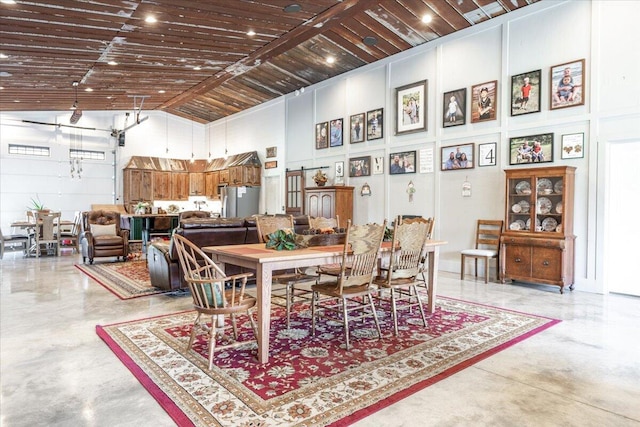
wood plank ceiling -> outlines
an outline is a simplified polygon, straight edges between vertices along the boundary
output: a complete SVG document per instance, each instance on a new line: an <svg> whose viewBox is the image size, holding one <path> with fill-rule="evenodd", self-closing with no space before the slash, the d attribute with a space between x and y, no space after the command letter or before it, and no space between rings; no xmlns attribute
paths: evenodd
<svg viewBox="0 0 640 427"><path fill-rule="evenodd" d="M359 67L528 5L539 0L212 0L119 0L103 1L71 0L17 1L1 0L0 9L0 111L46 111L69 110L75 100L81 110L130 110L141 105L144 110L158 109L202 123L213 121ZM434 17L428 25L420 20L425 13ZM336 59L334 63L326 63L329 55ZM146 22L151 15L157 22Z"/></svg>

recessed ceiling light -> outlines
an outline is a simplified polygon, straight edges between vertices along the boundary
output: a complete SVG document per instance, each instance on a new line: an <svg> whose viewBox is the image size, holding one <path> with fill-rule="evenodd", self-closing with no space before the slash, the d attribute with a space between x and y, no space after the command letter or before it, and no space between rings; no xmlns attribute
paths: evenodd
<svg viewBox="0 0 640 427"><path fill-rule="evenodd" d="M193 69L197 71L201 70L201 67L199 66L194 66Z"/></svg>
<svg viewBox="0 0 640 427"><path fill-rule="evenodd" d="M14 100L14 103L20 103L20 100Z"/></svg>
<svg viewBox="0 0 640 427"><path fill-rule="evenodd" d="M430 14L426 14L421 18L422 22L427 24L431 22L432 20L432 16Z"/></svg>
<svg viewBox="0 0 640 427"><path fill-rule="evenodd" d="M378 41L376 37L372 36L365 36L363 40L364 44L368 46L372 46L376 45Z"/></svg>
<svg viewBox="0 0 640 427"><path fill-rule="evenodd" d="M88 87L84 89L86 90L84 91L88 92L92 92L93 90L92 88Z"/></svg>
<svg viewBox="0 0 640 427"><path fill-rule="evenodd" d="M150 15L145 18L145 22L150 23L156 23L157 21L157 19L153 16Z"/></svg>
<svg viewBox="0 0 640 427"><path fill-rule="evenodd" d="M3 90L5 88L2 86L0 86L0 90Z"/></svg>
<svg viewBox="0 0 640 427"><path fill-rule="evenodd" d="M113 61L109 61L108 64L109 65L111 65L114 66L119 64L117 62L112 60Z"/></svg>
<svg viewBox="0 0 640 427"><path fill-rule="evenodd" d="M301 11L302 9L302 7L298 4L293 3L285 7L284 7L283 11L287 13L296 13Z"/></svg>
<svg viewBox="0 0 640 427"><path fill-rule="evenodd" d="M8 55L4 54L5 53L0 53L0 59L4 59L8 58Z"/></svg>
<svg viewBox="0 0 640 427"><path fill-rule="evenodd" d="M249 30L247 33L248 36L252 36L256 35L256 32L252 30Z"/></svg>
<svg viewBox="0 0 640 427"><path fill-rule="evenodd" d="M7 4L16 4L15 0L1 0L0 3Z"/></svg>
<svg viewBox="0 0 640 427"><path fill-rule="evenodd" d="M161 94L165 93L165 90L158 90L158 93L162 93Z"/></svg>
<svg viewBox="0 0 640 427"><path fill-rule="evenodd" d="M326 58L326 62L330 64L333 64L335 62L335 58L333 56L329 56Z"/></svg>

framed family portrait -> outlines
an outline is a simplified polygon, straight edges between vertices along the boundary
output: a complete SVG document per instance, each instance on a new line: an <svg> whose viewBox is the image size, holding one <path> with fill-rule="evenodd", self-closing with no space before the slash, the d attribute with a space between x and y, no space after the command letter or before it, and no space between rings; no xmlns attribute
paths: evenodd
<svg viewBox="0 0 640 427"><path fill-rule="evenodd" d="M550 67L550 109L555 109L564 108L582 105L585 103L585 60L582 59L571 62Z"/></svg>
<svg viewBox="0 0 640 427"><path fill-rule="evenodd" d="M541 98L541 70L536 70L516 75L511 77L511 116L515 116L532 113L541 112L540 102Z"/></svg>
<svg viewBox="0 0 640 427"><path fill-rule="evenodd" d="M363 113L350 116L350 143L357 143L365 141L365 114Z"/></svg>
<svg viewBox="0 0 640 427"><path fill-rule="evenodd" d="M343 146L343 119L342 118L338 119L330 120L330 147Z"/></svg>
<svg viewBox="0 0 640 427"><path fill-rule="evenodd" d="M460 145L441 147L441 170L444 171L466 169L474 168L474 151L475 143L469 143Z"/></svg>
<svg viewBox="0 0 640 427"><path fill-rule="evenodd" d="M349 158L349 176L352 177L369 176L371 173L371 156L365 156L363 157Z"/></svg>
<svg viewBox="0 0 640 427"><path fill-rule="evenodd" d="M495 166L497 161L497 145L496 141L491 143L487 143L479 144L478 153L478 167L489 166Z"/></svg>
<svg viewBox="0 0 640 427"><path fill-rule="evenodd" d="M509 164L512 165L539 163L553 162L553 133L534 135L510 138L509 148L510 158Z"/></svg>
<svg viewBox="0 0 640 427"><path fill-rule="evenodd" d="M584 158L584 133L576 133L574 134L570 134L562 135L562 145L561 158L563 159Z"/></svg>
<svg viewBox="0 0 640 427"><path fill-rule="evenodd" d="M268 158L272 158L277 157L277 146L272 146L274 147L267 147L266 150L266 157Z"/></svg>
<svg viewBox="0 0 640 427"><path fill-rule="evenodd" d="M474 123L483 121L496 120L497 102L497 80L492 81L479 84L472 87L471 102L471 122Z"/></svg>
<svg viewBox="0 0 640 427"><path fill-rule="evenodd" d="M396 127L395 131L397 135L427 130L426 115L427 80L421 81L396 88Z"/></svg>
<svg viewBox="0 0 640 427"><path fill-rule="evenodd" d="M465 88L443 93L443 110L444 114L443 119L443 127L449 127L461 125L464 125L466 121L466 96L467 90Z"/></svg>
<svg viewBox="0 0 640 427"><path fill-rule="evenodd" d="M367 112L367 140L374 140L383 138L383 107L378 109L372 110Z"/></svg>
<svg viewBox="0 0 640 427"><path fill-rule="evenodd" d="M415 173L416 157L416 151L408 151L406 152L402 152L394 153L390 154L390 159L389 174L396 174Z"/></svg>
<svg viewBox="0 0 640 427"><path fill-rule="evenodd" d="M315 125L315 131L316 149L323 149L328 148L328 122L323 122Z"/></svg>

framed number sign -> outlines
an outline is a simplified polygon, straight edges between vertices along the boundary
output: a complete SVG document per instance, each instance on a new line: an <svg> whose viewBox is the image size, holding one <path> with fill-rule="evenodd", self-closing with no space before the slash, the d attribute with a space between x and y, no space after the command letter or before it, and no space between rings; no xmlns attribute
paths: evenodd
<svg viewBox="0 0 640 427"><path fill-rule="evenodd" d="M485 166L495 166L497 157L497 143L491 143L479 144L478 153L478 164L480 167Z"/></svg>

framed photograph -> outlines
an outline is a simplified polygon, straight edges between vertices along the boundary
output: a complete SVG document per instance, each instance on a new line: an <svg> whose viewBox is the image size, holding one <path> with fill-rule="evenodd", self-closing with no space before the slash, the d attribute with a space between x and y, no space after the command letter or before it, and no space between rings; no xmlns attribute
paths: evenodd
<svg viewBox="0 0 640 427"><path fill-rule="evenodd" d="M550 67L550 110L564 108L582 105L585 103L585 60L583 59Z"/></svg>
<svg viewBox="0 0 640 427"><path fill-rule="evenodd" d="M541 70L537 70L515 75L511 77L511 116L515 116L532 113L540 112L541 108L540 104L541 98Z"/></svg>
<svg viewBox="0 0 640 427"><path fill-rule="evenodd" d="M510 165L553 162L553 133L510 138Z"/></svg>
<svg viewBox="0 0 640 427"><path fill-rule="evenodd" d="M473 159L475 143L469 143L461 145L441 147L441 170L444 171L466 169L474 168L474 157Z"/></svg>
<svg viewBox="0 0 640 427"><path fill-rule="evenodd" d="M343 146L343 120L341 117L340 119L330 120L330 147Z"/></svg>
<svg viewBox="0 0 640 427"><path fill-rule="evenodd" d="M561 158L563 159L584 158L584 133L576 133L574 134L570 134L562 135L562 145Z"/></svg>
<svg viewBox="0 0 640 427"><path fill-rule="evenodd" d="M427 80L424 80L396 88L396 135L423 131L427 130L426 116Z"/></svg>
<svg viewBox="0 0 640 427"><path fill-rule="evenodd" d="M479 144L478 149L478 167L489 166L495 166L497 161L497 143L493 142L494 143L489 143Z"/></svg>
<svg viewBox="0 0 640 427"><path fill-rule="evenodd" d="M363 156L365 157L349 158L349 177L353 177L368 176L371 174L371 156Z"/></svg>
<svg viewBox="0 0 640 427"><path fill-rule="evenodd" d="M471 102L471 122L474 123L484 121L496 120L497 102L497 80L488 82L479 84L472 87Z"/></svg>
<svg viewBox="0 0 640 427"><path fill-rule="evenodd" d="M335 163L335 176L338 177L343 177L344 175L344 162L342 161L340 161Z"/></svg>
<svg viewBox="0 0 640 427"><path fill-rule="evenodd" d="M315 129L316 149L321 149L328 148L328 122L323 122L315 125Z"/></svg>
<svg viewBox="0 0 640 427"><path fill-rule="evenodd" d="M372 110L367 112L367 140L374 140L383 138L383 108L378 108L380 109Z"/></svg>
<svg viewBox="0 0 640 427"><path fill-rule="evenodd" d="M264 168L266 169L270 169L277 168L277 161L268 161L264 163Z"/></svg>
<svg viewBox="0 0 640 427"><path fill-rule="evenodd" d="M449 127L461 125L464 125L466 121L466 96L467 90L464 88L444 93L443 96L443 127Z"/></svg>
<svg viewBox="0 0 640 427"><path fill-rule="evenodd" d="M361 113L354 115L350 116L350 143L357 143L365 141L365 113Z"/></svg>
<svg viewBox="0 0 640 427"><path fill-rule="evenodd" d="M373 168L372 173L375 174L383 174L384 172L384 157L374 157L373 162Z"/></svg>
<svg viewBox="0 0 640 427"><path fill-rule="evenodd" d="M396 174L415 173L416 157L416 151L409 151L405 152L391 153L390 155L390 159L389 174Z"/></svg>
<svg viewBox="0 0 640 427"><path fill-rule="evenodd" d="M266 157L268 158L272 158L277 157L277 147L275 146L271 147L267 147L266 150Z"/></svg>

